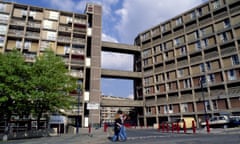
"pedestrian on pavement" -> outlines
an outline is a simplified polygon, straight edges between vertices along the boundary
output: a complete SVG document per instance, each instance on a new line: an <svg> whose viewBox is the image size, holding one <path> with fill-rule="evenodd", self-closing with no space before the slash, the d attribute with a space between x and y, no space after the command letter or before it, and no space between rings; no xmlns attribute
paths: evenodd
<svg viewBox="0 0 240 144"><path fill-rule="evenodd" d="M121 123L122 123L119 136L122 141L126 141L127 138L126 131L124 124L125 118L126 120L126 114L125 116L121 110L119 110L118 113L120 115Z"/></svg>
<svg viewBox="0 0 240 144"><path fill-rule="evenodd" d="M122 121L119 114L116 114L115 118L114 127L114 134L112 138L113 143L114 142L118 140L119 140L119 136L121 129L122 125Z"/></svg>

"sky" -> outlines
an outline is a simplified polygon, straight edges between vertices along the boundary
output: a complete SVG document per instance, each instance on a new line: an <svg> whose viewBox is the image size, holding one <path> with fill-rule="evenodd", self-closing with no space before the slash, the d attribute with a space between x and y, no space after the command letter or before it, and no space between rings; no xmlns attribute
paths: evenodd
<svg viewBox="0 0 240 144"><path fill-rule="evenodd" d="M102 40L112 42L129 44L133 44L136 36L140 33L148 29L161 23L178 15L196 6L207 1L208 0L6 0L9 1L19 3L32 5L42 7L55 9L79 13L84 13L86 3L96 3L102 5L103 9L102 24ZM129 80L102 79L101 84L102 94L107 95L122 97L133 97L133 81ZM102 52L102 67L110 69L132 71L133 59L131 55L125 55L121 54L111 53Z"/></svg>

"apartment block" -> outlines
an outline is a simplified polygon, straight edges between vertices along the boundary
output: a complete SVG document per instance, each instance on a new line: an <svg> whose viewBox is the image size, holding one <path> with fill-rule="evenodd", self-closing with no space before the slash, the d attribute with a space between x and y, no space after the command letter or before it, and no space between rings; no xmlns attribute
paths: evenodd
<svg viewBox="0 0 240 144"><path fill-rule="evenodd" d="M139 123L142 125L151 125L165 121L170 121L180 117L193 117L197 120L204 119L206 115L210 117L213 115L218 115L224 113L229 113L236 115L240 115L240 65L239 61L240 47L240 0L211 0L207 2L145 31L141 33L136 37L135 42L141 49L141 70L143 74L142 83L143 101L145 105L142 116L139 114Z"/></svg>
<svg viewBox="0 0 240 144"><path fill-rule="evenodd" d="M76 91L72 92L72 96L80 99L79 102L80 107L78 110L78 100L72 107L72 111L64 111L63 113L68 116L68 121L73 124L77 123L75 118L79 117L81 127L88 126L90 116L92 123L100 123L100 109L87 109L87 103L100 104L100 79L101 75L100 71L101 53L101 28L102 30L101 17L102 13L101 6L93 4L87 4L86 9L84 14L62 11L26 5L1 1L0 4L0 52L4 53L15 48L22 52L27 62L35 62L36 57L44 53L45 49L49 48L64 59L65 63L70 75L78 79L78 83L83 85L83 91L80 93Z"/></svg>

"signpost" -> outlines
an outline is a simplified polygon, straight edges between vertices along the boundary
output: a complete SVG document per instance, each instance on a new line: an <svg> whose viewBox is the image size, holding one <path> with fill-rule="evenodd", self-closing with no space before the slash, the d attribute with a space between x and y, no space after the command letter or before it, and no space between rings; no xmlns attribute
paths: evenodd
<svg viewBox="0 0 240 144"><path fill-rule="evenodd" d="M100 108L100 104L98 103L88 103L87 105L87 109L90 110L98 110ZM91 124L89 126L89 135L92 136L92 133L91 135L92 130L91 129L93 124L92 120L93 116L92 118L92 113L90 113Z"/></svg>

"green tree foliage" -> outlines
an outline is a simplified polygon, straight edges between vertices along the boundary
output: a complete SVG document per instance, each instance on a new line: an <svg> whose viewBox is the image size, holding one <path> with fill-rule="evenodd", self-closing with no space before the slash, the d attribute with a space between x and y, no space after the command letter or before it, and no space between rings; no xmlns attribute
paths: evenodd
<svg viewBox="0 0 240 144"><path fill-rule="evenodd" d="M13 113L17 113L21 115L25 112L29 112L26 110L20 109L25 105L27 93L28 86L26 84L27 79L28 81L29 75L28 77L30 67L29 66L29 65L24 62L24 58L22 57L21 53L15 50L14 51L6 53L7 54L0 54L0 110L1 118L7 119L9 121Z"/></svg>
<svg viewBox="0 0 240 144"><path fill-rule="evenodd" d="M55 56L55 55L52 51L48 51L39 57L33 65L31 71L31 77L29 83L31 89L29 93L31 97L31 100L34 105L33 104L33 109L34 115L35 113L39 122L43 112L44 113L51 111L56 111L60 108L69 108L69 106L71 106L72 99L68 96L69 92L76 88L76 81L72 77L68 75L68 71L65 66L63 60L59 57Z"/></svg>
<svg viewBox="0 0 240 144"><path fill-rule="evenodd" d="M69 92L73 91L76 87L76 79L74 79L69 75L62 58L58 57L51 51L46 51L42 56L38 57L35 63L26 63L21 53L16 50L3 54L0 54L0 114L1 114L0 118L9 121L12 114L16 114L19 116L33 114L37 117L38 125L43 113L55 112L61 108L66 109L72 105L73 99L69 96Z"/></svg>

